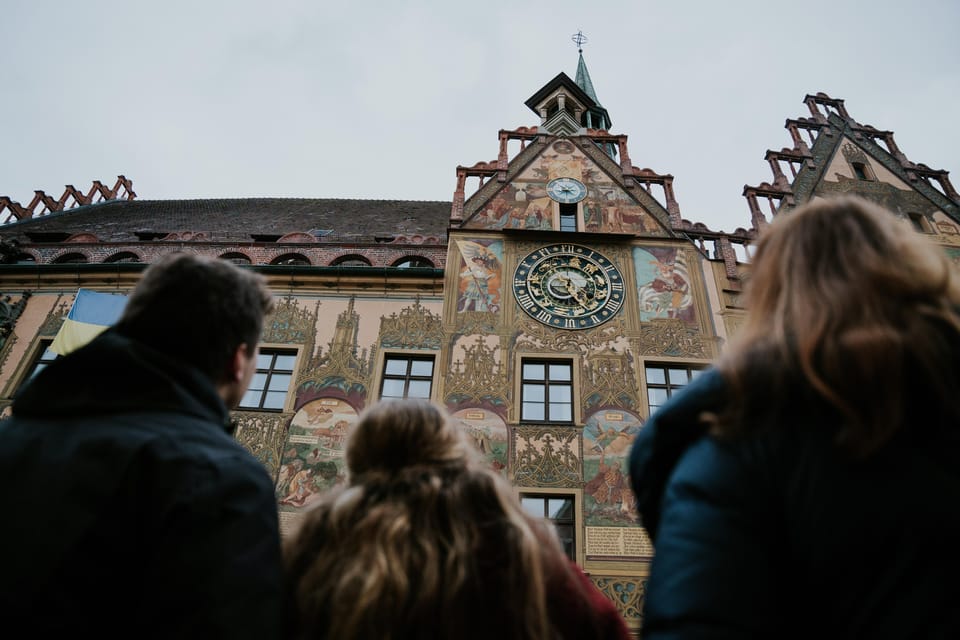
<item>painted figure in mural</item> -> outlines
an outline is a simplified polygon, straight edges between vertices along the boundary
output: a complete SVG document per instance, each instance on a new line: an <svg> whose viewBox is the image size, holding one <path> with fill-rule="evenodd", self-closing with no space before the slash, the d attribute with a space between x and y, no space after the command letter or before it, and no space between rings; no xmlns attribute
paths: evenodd
<svg viewBox="0 0 960 640"><path fill-rule="evenodd" d="M473 241L457 240L465 266L459 274L460 280L460 293L458 301L458 311L499 311L500 285L500 258L488 247Z"/></svg>
<svg viewBox="0 0 960 640"><path fill-rule="evenodd" d="M291 617L287 626L292 638L454 638L470 640L606 639L626 640L630 634L615 607L563 553L555 531L547 521L527 515L508 482L485 465L465 434L442 409L426 401L400 400L374 404L362 414L347 444L348 484L327 493L304 516L284 544Z"/></svg>
<svg viewBox="0 0 960 640"><path fill-rule="evenodd" d="M677 254L676 258L666 258L649 261L655 272L654 278L639 289L639 297L641 312L650 314L655 317L678 318L683 310L689 307L692 303L691 290L681 256Z"/></svg>
<svg viewBox="0 0 960 640"><path fill-rule="evenodd" d="M465 283L461 298L461 304L458 310L463 311L491 311L491 296L488 282L495 274L485 267L480 259L476 257L471 259L471 263L460 273L461 282Z"/></svg>
<svg viewBox="0 0 960 640"><path fill-rule="evenodd" d="M293 459L281 465L276 486L276 491L278 496L285 496L289 494L289 488L293 479L304 466L304 460L300 458L296 458L296 449L292 453L285 454L285 457L293 457Z"/></svg>
<svg viewBox="0 0 960 640"><path fill-rule="evenodd" d="M51 363L15 396L12 418L0 424L0 509L5 515L0 537L3 558L0 573L0 614L4 627L38 637L239 638L277 638L282 620L280 542L273 482L263 465L233 438L229 411L240 401L253 375L264 316L274 304L263 278L224 260L171 253L148 267L129 298L119 322L86 345Z"/></svg>
<svg viewBox="0 0 960 640"><path fill-rule="evenodd" d="M960 638L960 609L948 588L960 571L960 514L960 277L941 249L886 209L849 197L814 202L780 215L760 235L746 291L747 318L717 364L671 398L648 421L631 451L630 474L643 522L656 548L646 594L643 638L813 637L824 634L848 638Z"/></svg>
<svg viewBox="0 0 960 640"><path fill-rule="evenodd" d="M306 467L296 473L290 482L288 494L278 502L284 505L302 506L307 498L318 491L315 481L314 476L316 472L313 467Z"/></svg>
<svg viewBox="0 0 960 640"><path fill-rule="evenodd" d="M690 291L689 285L683 275L676 270L674 262L659 262L655 265L659 272L659 276L651 283L651 287L658 293L663 294L662 298L666 303L668 317L675 317L683 305L684 298L688 296Z"/></svg>
<svg viewBox="0 0 960 640"><path fill-rule="evenodd" d="M623 500L623 493L626 486L626 481L621 468L621 461L617 460L610 464L605 463L605 452L601 452L598 473L584 485L584 492L589 495L600 505L615 505L619 508Z"/></svg>

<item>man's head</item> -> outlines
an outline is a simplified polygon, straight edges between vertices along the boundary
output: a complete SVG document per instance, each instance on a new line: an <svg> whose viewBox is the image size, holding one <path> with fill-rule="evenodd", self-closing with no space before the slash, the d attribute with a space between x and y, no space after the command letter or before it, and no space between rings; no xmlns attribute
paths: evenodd
<svg viewBox="0 0 960 640"><path fill-rule="evenodd" d="M224 385L243 388L230 390L224 398L229 407L235 405L249 382L249 368L254 358L262 329L264 315L273 310L273 299L264 278L258 274L240 268L227 261L184 253L176 253L165 256L148 267L130 297L123 313L115 328L118 332L197 368L222 390Z"/></svg>

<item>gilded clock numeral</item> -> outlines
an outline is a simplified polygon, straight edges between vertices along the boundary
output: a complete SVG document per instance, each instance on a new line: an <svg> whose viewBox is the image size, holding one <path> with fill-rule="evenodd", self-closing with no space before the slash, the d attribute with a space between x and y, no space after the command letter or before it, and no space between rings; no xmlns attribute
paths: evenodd
<svg viewBox="0 0 960 640"><path fill-rule="evenodd" d="M549 323L552 318L551 314L542 310L534 317L538 320Z"/></svg>
<svg viewBox="0 0 960 640"><path fill-rule="evenodd" d="M525 309L530 309L537 306L536 305L535 301L527 295L521 293L516 296L519 303Z"/></svg>

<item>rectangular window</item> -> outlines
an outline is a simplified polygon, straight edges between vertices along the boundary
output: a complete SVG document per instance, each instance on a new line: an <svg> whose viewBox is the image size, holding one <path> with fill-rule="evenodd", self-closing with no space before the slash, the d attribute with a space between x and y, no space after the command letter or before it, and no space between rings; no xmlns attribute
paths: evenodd
<svg viewBox="0 0 960 640"><path fill-rule="evenodd" d="M521 420L540 422L556 422L573 423L573 395L572 364L568 361L544 360L524 360L522 364L521 383Z"/></svg>
<svg viewBox="0 0 960 640"><path fill-rule="evenodd" d="M252 410L283 411L287 396L293 377L294 368L296 360L296 350L261 348L257 356L256 365L256 371L252 379L251 383L238 408Z"/></svg>
<svg viewBox="0 0 960 640"><path fill-rule="evenodd" d="M577 231L577 205L569 203L561 203L559 206L559 215L560 231L569 232L573 232Z"/></svg>
<svg viewBox="0 0 960 640"><path fill-rule="evenodd" d="M543 517L552 522L556 529L565 553L572 560L576 561L576 551L575 500L573 495L554 495L537 493L535 494L520 494L521 504L526 511L535 517Z"/></svg>
<svg viewBox="0 0 960 640"><path fill-rule="evenodd" d="M924 233L932 233L930 226L926 219L922 214L910 212L907 215L913 227L917 232Z"/></svg>
<svg viewBox="0 0 960 640"><path fill-rule="evenodd" d="M432 390L432 381L434 369L434 359L430 356L406 356L395 354L385 356L384 368L380 394L380 399L394 399L411 398L430 399Z"/></svg>
<svg viewBox="0 0 960 640"><path fill-rule="evenodd" d="M702 367L698 365L668 364L648 364L645 368L649 410L651 414L671 397L674 393L688 384L701 373Z"/></svg>
<svg viewBox="0 0 960 640"><path fill-rule="evenodd" d="M20 386L28 382L49 364L59 357L57 354L49 349L54 339L41 339L37 354Z"/></svg>

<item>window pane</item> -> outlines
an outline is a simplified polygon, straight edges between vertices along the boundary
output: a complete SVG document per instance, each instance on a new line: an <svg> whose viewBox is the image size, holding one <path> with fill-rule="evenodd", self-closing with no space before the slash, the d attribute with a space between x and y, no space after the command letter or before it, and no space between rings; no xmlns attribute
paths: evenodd
<svg viewBox="0 0 960 640"><path fill-rule="evenodd" d="M687 368L670 368L668 371L668 375L670 384L675 386L688 384L687 383L689 379Z"/></svg>
<svg viewBox="0 0 960 640"><path fill-rule="evenodd" d="M523 496L521 498L521 503L524 509L530 514L536 517L544 517L544 500L539 498L535 498Z"/></svg>
<svg viewBox="0 0 960 640"><path fill-rule="evenodd" d="M388 375L406 375L408 361L405 359L395 359L387 358L385 372Z"/></svg>
<svg viewBox="0 0 960 640"><path fill-rule="evenodd" d="M704 370L700 369L694 369L690 371L690 379L693 380L703 373Z"/></svg>
<svg viewBox="0 0 960 640"><path fill-rule="evenodd" d="M650 388L648 391L648 398L650 407L660 406L667 400L668 396L666 389L654 388Z"/></svg>
<svg viewBox="0 0 960 640"><path fill-rule="evenodd" d="M266 397L264 401L263 408L270 409L282 409L284 406L286 396L286 392L269 391L271 392L267 392Z"/></svg>
<svg viewBox="0 0 960 640"><path fill-rule="evenodd" d="M666 384L665 373L663 369L658 367L646 367L646 378L648 384Z"/></svg>
<svg viewBox="0 0 960 640"><path fill-rule="evenodd" d="M256 365L256 369L269 369L271 365L273 359L273 355L269 352L265 353L262 352L257 354Z"/></svg>
<svg viewBox="0 0 960 640"><path fill-rule="evenodd" d="M384 379L383 384L382 397L402 398L404 391L404 380Z"/></svg>
<svg viewBox="0 0 960 640"><path fill-rule="evenodd" d="M285 393L289 388L292 375L290 374L275 374L271 377L269 387L271 391L279 391Z"/></svg>
<svg viewBox="0 0 960 640"><path fill-rule="evenodd" d="M522 414L521 418L524 420L528 420L541 421L545 419L544 406L542 403L530 403L524 402L522 405Z"/></svg>
<svg viewBox="0 0 960 640"><path fill-rule="evenodd" d="M561 498L548 498L548 513L549 517L555 519L564 518L568 518L572 516L572 510L573 502L571 499Z"/></svg>
<svg viewBox="0 0 960 640"><path fill-rule="evenodd" d="M575 550L574 527L570 525L560 525L555 527L562 546L567 557L573 560L575 555Z"/></svg>
<svg viewBox="0 0 960 640"><path fill-rule="evenodd" d="M411 380L408 389L408 397L414 398L430 399L431 383L430 381Z"/></svg>
<svg viewBox="0 0 960 640"><path fill-rule="evenodd" d="M571 367L565 364L561 365L555 365L551 364L549 367L549 379L552 381L571 381Z"/></svg>
<svg viewBox="0 0 960 640"><path fill-rule="evenodd" d="M549 398L551 402L566 402L568 403L572 401L572 388L565 385L557 386L553 385L549 387Z"/></svg>
<svg viewBox="0 0 960 640"><path fill-rule="evenodd" d="M523 366L523 379L528 380L541 380L545 379L545 368L543 364L529 364L525 363Z"/></svg>
<svg viewBox="0 0 960 640"><path fill-rule="evenodd" d="M275 364L274 368L281 370L293 370L296 358L296 355L278 355Z"/></svg>
<svg viewBox="0 0 960 640"><path fill-rule="evenodd" d="M250 390L262 391L265 385L267 377L267 373L255 373L248 388Z"/></svg>
<svg viewBox="0 0 960 640"><path fill-rule="evenodd" d="M522 398L524 402L543 402L545 399L545 385L529 384L523 384Z"/></svg>
<svg viewBox="0 0 960 640"><path fill-rule="evenodd" d="M561 421L568 422L572 420L572 408L570 404L556 404L550 403L550 420L555 421Z"/></svg>
<svg viewBox="0 0 960 640"><path fill-rule="evenodd" d="M433 360L413 360L411 363L411 370L410 375L415 376L432 376L433 370Z"/></svg>
<svg viewBox="0 0 960 640"><path fill-rule="evenodd" d="M243 397L240 403L241 407L242 406L258 407L260 399L260 391L248 390Z"/></svg>

